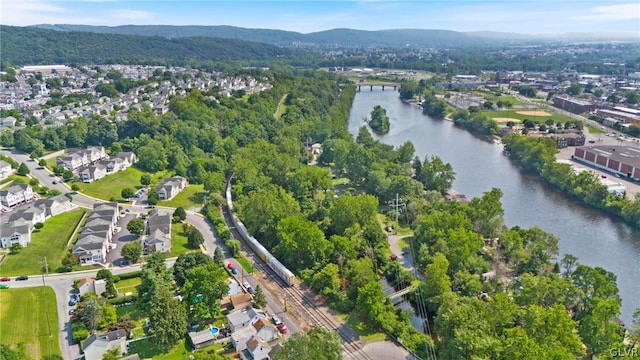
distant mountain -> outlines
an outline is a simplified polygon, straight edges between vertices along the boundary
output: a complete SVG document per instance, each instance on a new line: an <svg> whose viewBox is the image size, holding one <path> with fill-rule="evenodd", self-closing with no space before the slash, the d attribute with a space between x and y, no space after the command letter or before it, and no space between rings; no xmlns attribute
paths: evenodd
<svg viewBox="0 0 640 360"><path fill-rule="evenodd" d="M263 43L208 37L185 37L169 39L165 37L151 36L104 34L74 31L63 32L31 27L17 27L0 25L2 36L0 51L3 61L9 61L17 65L23 64L88 62L101 63L119 62L124 63L132 61L148 60L174 62L186 62L191 60L206 61L242 61L254 65L280 59L292 59L308 57L308 54L299 50L283 48Z"/></svg>
<svg viewBox="0 0 640 360"><path fill-rule="evenodd" d="M399 48L408 46L423 47L438 47L497 46L518 43L533 43L550 41L611 40L639 40L637 34L558 34L530 35L487 31L469 32L460 32L445 30L403 29L370 31L351 29L335 29L305 34L291 31L243 28L231 26L180 26L158 25L131 25L110 27L106 26L73 25L63 24L49 25L43 24L35 27L61 31L72 31L164 37L170 39L186 37L213 37L261 42L284 47L314 47L335 48L382 47Z"/></svg>

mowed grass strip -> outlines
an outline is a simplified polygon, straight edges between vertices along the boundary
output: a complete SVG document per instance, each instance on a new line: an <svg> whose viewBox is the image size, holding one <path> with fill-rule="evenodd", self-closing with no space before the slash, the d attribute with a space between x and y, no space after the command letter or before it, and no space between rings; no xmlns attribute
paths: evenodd
<svg viewBox="0 0 640 360"><path fill-rule="evenodd" d="M122 280L121 280L115 284L117 291L120 296L124 296L126 292L131 292L132 294L137 295L137 291L136 287L141 284L141 279L138 277L134 278L133 278Z"/></svg>
<svg viewBox="0 0 640 360"><path fill-rule="evenodd" d="M188 241L187 234L184 233L184 223L173 223L171 230L171 251L166 254L166 258L176 257L184 253L195 251L199 251L199 249L194 249L188 246Z"/></svg>
<svg viewBox="0 0 640 360"><path fill-rule="evenodd" d="M32 240L30 244L21 250L19 254L6 256L0 267L0 276L6 276L29 275L40 275L45 255L46 256L49 267L49 272L55 272L56 269L61 266L61 262L65 255L67 248L67 241L71 236L76 226L88 210L83 209L77 209L72 211L60 214L45 221L44 226L39 232L32 233Z"/></svg>
<svg viewBox="0 0 640 360"><path fill-rule="evenodd" d="M204 186L201 184L196 185L190 184L173 198L167 201L159 201L158 205L161 206L170 207L174 208L181 207L187 210L195 207L199 208L202 207L205 193Z"/></svg>
<svg viewBox="0 0 640 360"><path fill-rule="evenodd" d="M58 323L55 294L50 287L35 287L33 288L15 288L0 290L0 317L1 321L0 332L0 339L3 344L15 345L23 342L26 347L26 353L34 359L41 359L48 355L61 355L58 339ZM47 323L47 310L49 317L49 324L51 328L51 336L49 336L49 327Z"/></svg>
<svg viewBox="0 0 640 360"><path fill-rule="evenodd" d="M137 189L143 187L140 183L141 176L146 173L132 166L123 171L110 174L103 178L90 183L75 182L79 187L79 191L89 196L106 200L114 199L118 200L122 200L121 193L122 189L127 188ZM158 184L166 177L170 177L169 172L163 171L151 175L152 180L152 184Z"/></svg>

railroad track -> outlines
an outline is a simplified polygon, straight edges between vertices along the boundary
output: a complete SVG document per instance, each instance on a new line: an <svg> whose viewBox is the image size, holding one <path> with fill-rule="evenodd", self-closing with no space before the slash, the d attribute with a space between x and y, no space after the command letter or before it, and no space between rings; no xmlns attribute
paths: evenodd
<svg viewBox="0 0 640 360"><path fill-rule="evenodd" d="M285 302L287 305L292 304L303 313L307 315L310 322L317 326L321 327L328 331L336 331L342 340L342 346L345 358L349 359L358 360L362 359L367 360L373 359L369 355L364 352L360 343L354 336L353 331L346 327L346 325L336 321L324 312L316 302L308 296L308 294L295 286L289 286L270 268L258 257L254 253L244 242L239 233L233 225L227 208L223 206L223 212L224 218L234 238L240 240L242 248L254 258L253 265L265 274L273 282L278 286L285 296Z"/></svg>

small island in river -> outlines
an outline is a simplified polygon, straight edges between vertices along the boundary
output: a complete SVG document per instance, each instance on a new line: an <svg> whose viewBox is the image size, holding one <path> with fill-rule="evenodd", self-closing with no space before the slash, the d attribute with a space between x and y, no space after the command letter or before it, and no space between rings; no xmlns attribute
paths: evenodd
<svg viewBox="0 0 640 360"><path fill-rule="evenodd" d="M385 109L378 105L376 105L371 113L371 118L368 123L372 130L378 134L385 134L389 132L390 128L390 122Z"/></svg>

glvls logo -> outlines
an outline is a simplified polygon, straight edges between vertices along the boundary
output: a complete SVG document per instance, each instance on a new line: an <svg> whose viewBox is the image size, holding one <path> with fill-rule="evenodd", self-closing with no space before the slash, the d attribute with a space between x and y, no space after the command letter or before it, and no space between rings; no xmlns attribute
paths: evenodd
<svg viewBox="0 0 640 360"><path fill-rule="evenodd" d="M611 348L610 350L610 354L614 357L639 357L638 348Z"/></svg>

